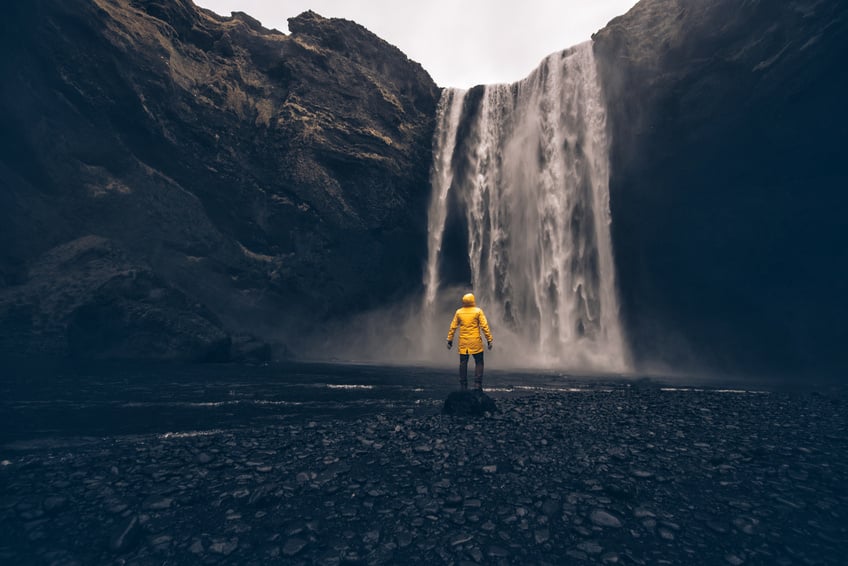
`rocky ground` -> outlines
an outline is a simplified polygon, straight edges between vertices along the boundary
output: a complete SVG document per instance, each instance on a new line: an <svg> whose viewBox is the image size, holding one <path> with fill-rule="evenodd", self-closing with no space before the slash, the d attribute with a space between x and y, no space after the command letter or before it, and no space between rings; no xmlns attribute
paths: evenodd
<svg viewBox="0 0 848 566"><path fill-rule="evenodd" d="M495 393L500 412L477 419L442 416L439 402L429 401L419 410L395 408L356 418L291 422L265 428L100 438L49 449L4 447L0 453L0 561L7 564L178 564L187 563L386 564L390 563L503 564L585 563L654 564L843 564L848 544L848 453L846 449L846 398L837 396L668 389L636 384L581 390L523 394Z"/></svg>

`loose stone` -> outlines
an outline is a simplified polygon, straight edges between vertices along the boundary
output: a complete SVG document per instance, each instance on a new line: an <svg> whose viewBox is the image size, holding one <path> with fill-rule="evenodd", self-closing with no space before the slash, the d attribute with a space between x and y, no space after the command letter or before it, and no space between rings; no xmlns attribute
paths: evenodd
<svg viewBox="0 0 848 566"><path fill-rule="evenodd" d="M299 554L304 548L307 544L307 541L301 538L294 537L287 540L282 550L283 554L290 557Z"/></svg>
<svg viewBox="0 0 848 566"><path fill-rule="evenodd" d="M605 510L597 509L591 512L590 517L590 521L597 526L613 528L617 528L621 527L621 523L619 519Z"/></svg>
<svg viewBox="0 0 848 566"><path fill-rule="evenodd" d="M139 516L133 515L124 521L119 527L110 539L109 547L113 550L119 552L123 552L131 548L137 541L140 534Z"/></svg>
<svg viewBox="0 0 848 566"><path fill-rule="evenodd" d="M228 540L215 539L209 547L209 551L213 553L228 556L234 552L238 546L238 538L234 539Z"/></svg>

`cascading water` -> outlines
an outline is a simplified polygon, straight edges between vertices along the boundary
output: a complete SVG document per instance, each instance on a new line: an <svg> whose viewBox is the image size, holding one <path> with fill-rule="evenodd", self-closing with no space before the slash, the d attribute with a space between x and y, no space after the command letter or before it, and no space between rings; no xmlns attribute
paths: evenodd
<svg viewBox="0 0 848 566"><path fill-rule="evenodd" d="M434 313L442 277L440 266L447 250L442 249L447 217L458 214L466 223L470 284L493 327L499 352L514 365L552 366L601 371L624 371L629 366L619 318L610 234L608 145L605 114L590 41L547 58L526 79L511 85L488 85L468 91L445 89L439 108L432 174L432 199L429 212L429 250L425 281L425 312Z"/></svg>
<svg viewBox="0 0 848 566"><path fill-rule="evenodd" d="M460 116L464 91L456 89L446 89L440 101L438 109L438 122L434 144L434 161L431 174L432 193L428 221L428 260L425 285L425 304L430 305L434 304L439 283L438 262L441 251L447 212L447 196L453 180L453 171L450 163L455 149L457 126Z"/></svg>

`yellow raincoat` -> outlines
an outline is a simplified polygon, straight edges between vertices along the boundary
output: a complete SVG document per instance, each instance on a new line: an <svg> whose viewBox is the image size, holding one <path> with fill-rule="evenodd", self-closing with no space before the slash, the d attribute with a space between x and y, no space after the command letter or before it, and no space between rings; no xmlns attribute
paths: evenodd
<svg viewBox="0 0 848 566"><path fill-rule="evenodd" d="M459 328L459 337L458 350L460 354L475 354L483 351L483 343L480 332L482 330L488 342L492 342L493 338L491 333L483 310L475 306L474 296L469 293L463 297L463 307L457 310L451 324L447 337L447 342L452 342L457 328Z"/></svg>

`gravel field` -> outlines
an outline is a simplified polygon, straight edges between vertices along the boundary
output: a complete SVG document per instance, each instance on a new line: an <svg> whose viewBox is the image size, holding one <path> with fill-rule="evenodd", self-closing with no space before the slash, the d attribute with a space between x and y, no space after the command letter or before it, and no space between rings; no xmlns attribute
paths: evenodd
<svg viewBox="0 0 848 566"><path fill-rule="evenodd" d="M399 564L422 563L467 564L844 564L848 545L848 472L846 399L843 395L670 387L644 381L547 390L496 388L492 392L500 411L478 419L443 416L440 399L426 398L412 406L392 402L360 415L272 422L219 429L67 439L61 446L9 443L0 451L0 562L7 564Z"/></svg>

